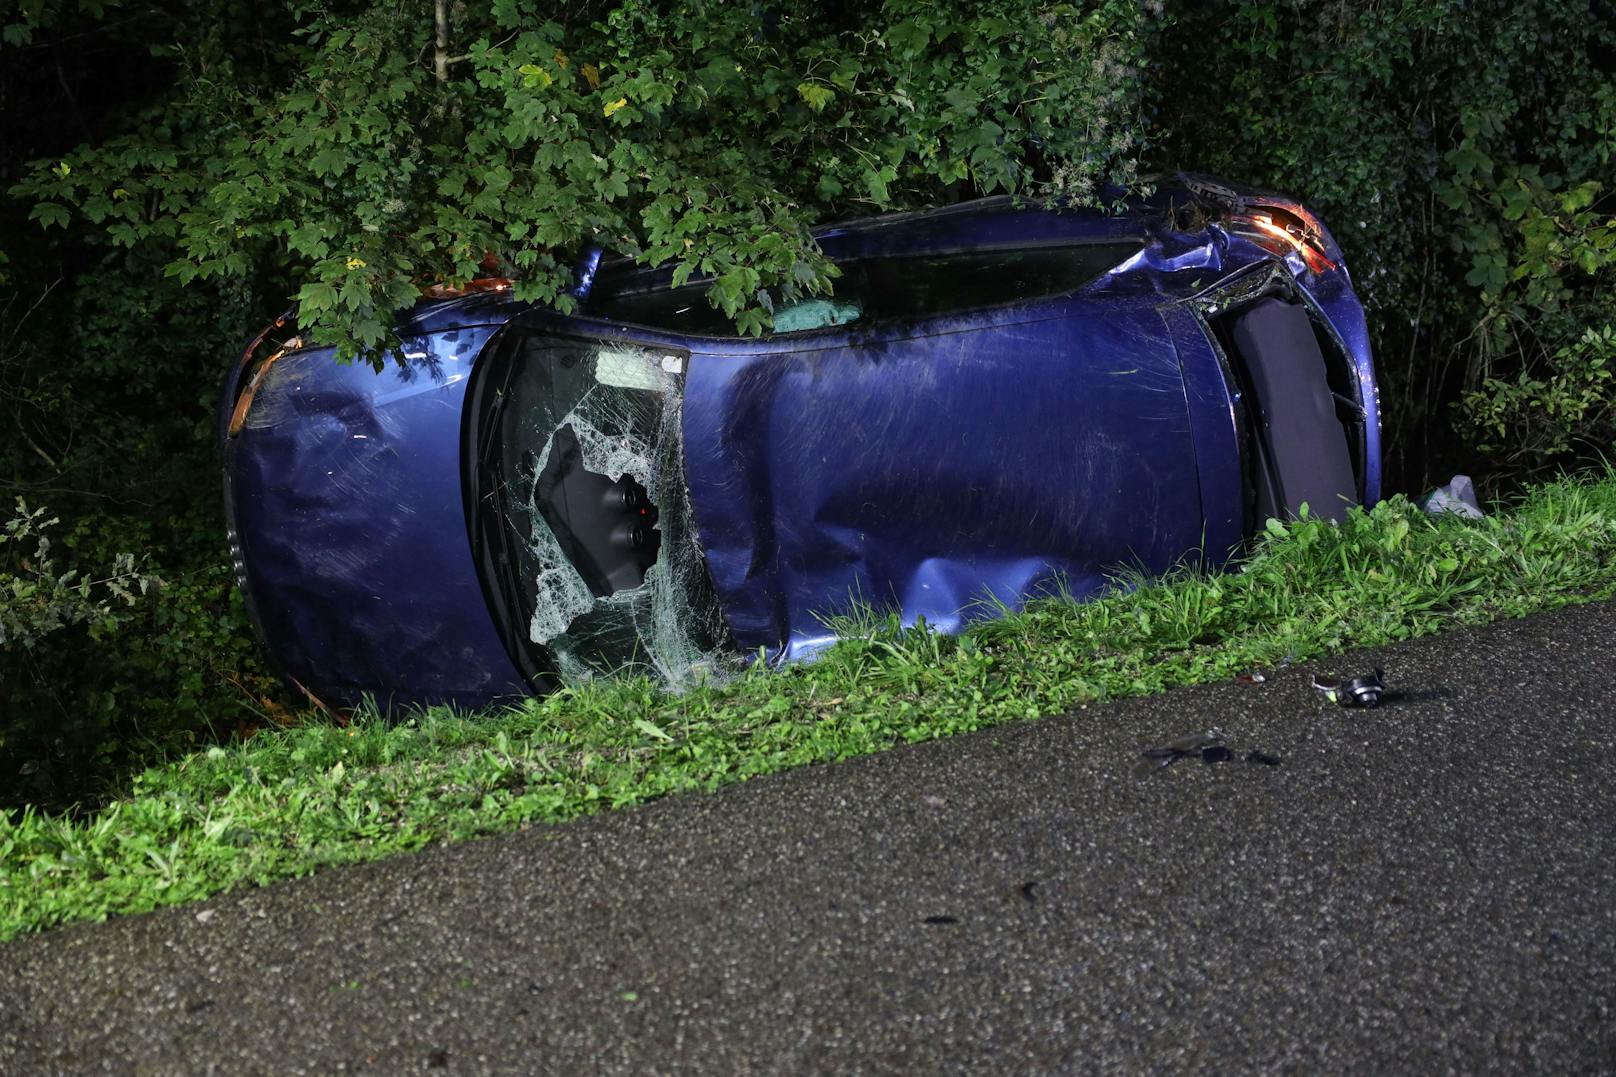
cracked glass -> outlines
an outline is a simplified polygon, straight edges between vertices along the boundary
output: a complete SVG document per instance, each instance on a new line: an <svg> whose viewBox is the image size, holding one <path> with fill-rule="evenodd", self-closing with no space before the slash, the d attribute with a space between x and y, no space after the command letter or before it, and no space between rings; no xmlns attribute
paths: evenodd
<svg viewBox="0 0 1616 1077"><path fill-rule="evenodd" d="M705 568L685 483L681 431L682 382L686 356L677 350L527 331L506 342L506 375L496 406L491 454L499 477L490 497L505 535L507 590L519 597L508 616L520 618L521 643L564 680L581 680L608 673L645 673L678 688L715 673L727 635ZM614 543L567 524L598 512L593 501L608 496L630 515L614 535L634 536ZM585 483L574 487L543 480L559 468ZM652 563L623 567L626 549ZM582 489L593 499L589 506L577 504ZM552 465L551 455L560 451L570 458Z"/></svg>

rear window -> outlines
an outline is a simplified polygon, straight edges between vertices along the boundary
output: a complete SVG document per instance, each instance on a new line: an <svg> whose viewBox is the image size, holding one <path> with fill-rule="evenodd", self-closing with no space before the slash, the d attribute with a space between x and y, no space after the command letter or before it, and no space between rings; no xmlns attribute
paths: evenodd
<svg viewBox="0 0 1616 1077"><path fill-rule="evenodd" d="M903 321L956 313L1071 293L1138 252L1139 242L1110 243L918 256L852 259L838 264L843 275L834 282L834 294L774 306L776 335L852 324ZM673 288L638 289L632 279L614 286L603 281L590 301L590 313L614 320L688 334L733 336L734 323L707 301L707 280Z"/></svg>

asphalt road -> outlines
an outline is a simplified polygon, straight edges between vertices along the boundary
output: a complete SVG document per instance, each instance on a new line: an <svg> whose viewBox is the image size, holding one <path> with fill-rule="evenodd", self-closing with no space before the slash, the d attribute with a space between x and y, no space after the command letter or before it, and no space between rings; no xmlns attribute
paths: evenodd
<svg viewBox="0 0 1616 1077"><path fill-rule="evenodd" d="M0 1072L758 1073L987 1071L1610 1072L1616 1069L1616 730L1611 714L1616 607L1606 603L1278 672L1268 683L1209 685L764 779L726 790L358 867L113 923L70 927L0 947ZM1311 672L1358 672L1379 663L1400 697L1369 713L1330 707L1308 686ZM1140 749L1211 727L1224 732L1238 759L1135 774ZM1273 768L1242 761L1252 747L1282 758Z"/></svg>

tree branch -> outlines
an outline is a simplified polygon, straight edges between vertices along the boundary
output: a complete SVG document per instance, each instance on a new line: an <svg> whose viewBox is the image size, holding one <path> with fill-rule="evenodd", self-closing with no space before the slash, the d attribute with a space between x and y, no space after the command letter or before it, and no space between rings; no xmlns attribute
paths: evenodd
<svg viewBox="0 0 1616 1077"><path fill-rule="evenodd" d="M435 0L435 12L436 32L434 66L435 76L440 83L446 83L448 79L448 71L450 60L448 49L448 19L447 0Z"/></svg>

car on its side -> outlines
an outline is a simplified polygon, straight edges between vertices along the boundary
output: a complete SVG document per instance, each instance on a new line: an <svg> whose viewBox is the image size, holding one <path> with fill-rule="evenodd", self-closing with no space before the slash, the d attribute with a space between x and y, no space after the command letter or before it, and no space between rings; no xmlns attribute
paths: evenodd
<svg viewBox="0 0 1616 1077"><path fill-rule="evenodd" d="M1179 176L1117 213L1026 207L1004 198L833 225L816 237L841 272L832 295L776 306L772 333L743 337L705 300L706 281L674 285L671 269L588 261L572 316L516 302L500 286L420 303L399 328L404 357L380 373L290 340L249 345L226 384L219 419L230 540L240 585L261 638L286 678L326 703L484 703L619 669L650 671L676 684L705 668L760 655L773 662L809 654L834 639L829 616L864 602L943 631L1049 591L1091 595L1122 565L1159 573L1190 557L1215 565L1240 548L1269 516L1337 516L1380 495L1378 399L1363 312L1331 233L1297 200Z"/></svg>

